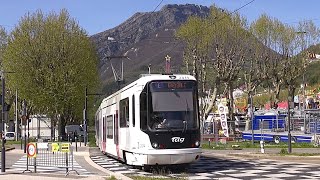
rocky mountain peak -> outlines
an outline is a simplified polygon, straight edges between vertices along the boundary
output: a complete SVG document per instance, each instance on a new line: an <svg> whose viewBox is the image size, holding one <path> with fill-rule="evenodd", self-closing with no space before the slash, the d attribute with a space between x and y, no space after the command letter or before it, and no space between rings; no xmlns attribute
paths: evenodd
<svg viewBox="0 0 320 180"><path fill-rule="evenodd" d="M181 5L173 4L162 6L161 10L154 12L138 12L121 24L113 28L91 36L91 39L95 45L100 59L100 75L102 79L106 79L105 77L112 79L112 73L108 72L107 69L112 69L103 60L107 56L117 56L130 54L130 58L132 62L126 63L132 71L139 72L146 66L150 64L160 66L162 66L164 55L169 54L175 60L175 64L182 64L183 46L171 43L168 42L174 39L174 34L177 28L191 16L196 16L205 17L209 15L210 11L209 7L190 4ZM177 50L173 53L168 52L173 50ZM125 73L131 73L129 72L125 70ZM159 37L167 37L165 39Z"/></svg>

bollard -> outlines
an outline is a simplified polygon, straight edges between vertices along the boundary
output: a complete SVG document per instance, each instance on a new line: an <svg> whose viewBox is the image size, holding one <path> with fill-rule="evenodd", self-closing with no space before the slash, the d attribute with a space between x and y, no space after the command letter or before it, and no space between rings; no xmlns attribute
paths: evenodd
<svg viewBox="0 0 320 180"><path fill-rule="evenodd" d="M211 147L210 144L211 140L210 137L208 141L209 147L210 148Z"/></svg>
<svg viewBox="0 0 320 180"><path fill-rule="evenodd" d="M65 153L66 161L66 175L68 172L68 152Z"/></svg>
<svg viewBox="0 0 320 180"><path fill-rule="evenodd" d="M260 141L260 143L261 153L265 153L264 145L264 141Z"/></svg>
<svg viewBox="0 0 320 180"><path fill-rule="evenodd" d="M77 137L75 137L75 141L76 151L77 153Z"/></svg>

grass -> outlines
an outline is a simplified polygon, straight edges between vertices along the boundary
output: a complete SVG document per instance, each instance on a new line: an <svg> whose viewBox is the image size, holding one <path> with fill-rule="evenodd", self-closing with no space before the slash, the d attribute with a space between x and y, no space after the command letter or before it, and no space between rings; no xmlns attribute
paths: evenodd
<svg viewBox="0 0 320 180"><path fill-rule="evenodd" d="M201 147L204 149L214 149L218 150L233 149L232 145L239 145L240 148L260 148L260 143L255 141L253 145L251 141L236 142L232 141L228 142L225 144L220 143L220 142L216 144L215 142L210 142L210 145L208 141L207 142L203 142ZM272 142L268 143L265 143L265 148L285 148L289 145L288 144L283 142L278 144L276 144ZM295 148L317 148L311 143L292 143L292 147Z"/></svg>
<svg viewBox="0 0 320 180"><path fill-rule="evenodd" d="M96 146L95 131L89 131L88 134L88 143L89 141L88 145L89 143L89 147L96 147Z"/></svg>
<svg viewBox="0 0 320 180"><path fill-rule="evenodd" d="M116 177L112 175L111 177L107 177L106 180L117 180L117 178Z"/></svg>
<svg viewBox="0 0 320 180"><path fill-rule="evenodd" d="M21 140L16 141L10 140L11 141L7 140L6 143L6 145L21 144L21 141ZM25 141L22 142L23 144L24 142Z"/></svg>

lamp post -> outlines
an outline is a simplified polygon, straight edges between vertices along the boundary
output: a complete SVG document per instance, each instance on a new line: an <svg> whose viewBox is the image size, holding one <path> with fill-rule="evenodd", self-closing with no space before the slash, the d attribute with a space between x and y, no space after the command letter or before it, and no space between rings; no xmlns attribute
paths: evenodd
<svg viewBox="0 0 320 180"><path fill-rule="evenodd" d="M2 91L2 100L1 98L2 105L2 140L1 157L1 172L5 172L5 133L4 135L5 130L4 126L6 125L4 125L5 119L5 81L4 74L5 73L1 72Z"/></svg>
<svg viewBox="0 0 320 180"><path fill-rule="evenodd" d="M84 146L88 145L87 144L87 86L85 89L85 96L84 111L83 117L84 119L83 125L84 131Z"/></svg>
<svg viewBox="0 0 320 180"><path fill-rule="evenodd" d="M253 118L254 120L253 113L253 102L252 91L250 94L250 115L251 121L252 135L252 144L254 144L254 131Z"/></svg>
<svg viewBox="0 0 320 180"><path fill-rule="evenodd" d="M304 133L306 133L306 120L305 111L306 107L305 100L305 71L306 65L304 62L304 67L302 77L302 82L303 84L302 88L303 94L302 109L303 121ZM302 35L300 36L301 40L302 46L302 52L304 51L305 47L305 43L303 39L304 39L303 36L308 33L305 31L299 31L295 33ZM299 100L299 106L300 104L300 98Z"/></svg>
<svg viewBox="0 0 320 180"><path fill-rule="evenodd" d="M291 144L292 146L291 139L291 124L290 109L290 103L291 105L290 101L291 99L289 95L288 97L288 112L287 110L288 116L287 115L288 121L288 153L291 153L292 152L292 148Z"/></svg>

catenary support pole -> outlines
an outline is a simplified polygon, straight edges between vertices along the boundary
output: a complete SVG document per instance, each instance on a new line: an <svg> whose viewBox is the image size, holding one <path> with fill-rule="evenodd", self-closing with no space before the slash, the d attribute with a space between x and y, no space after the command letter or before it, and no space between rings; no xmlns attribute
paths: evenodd
<svg viewBox="0 0 320 180"><path fill-rule="evenodd" d="M84 146L88 145L87 144L87 86L85 89L85 98L84 111L84 116L83 114L84 118L83 116L84 121L83 125L84 131Z"/></svg>
<svg viewBox="0 0 320 180"><path fill-rule="evenodd" d="M5 124L4 126L5 122L5 79L3 75L4 75L3 72L1 76L2 86L2 140L1 157L1 172L5 172Z"/></svg>
<svg viewBox="0 0 320 180"><path fill-rule="evenodd" d="M288 116L287 114L288 122L288 153L291 153L292 152L291 135L291 125L290 110L290 97L288 97Z"/></svg>

